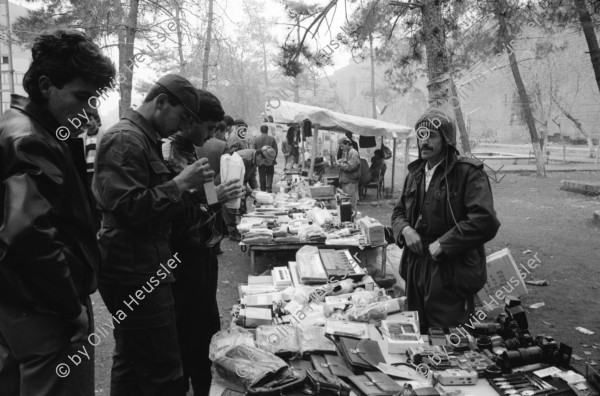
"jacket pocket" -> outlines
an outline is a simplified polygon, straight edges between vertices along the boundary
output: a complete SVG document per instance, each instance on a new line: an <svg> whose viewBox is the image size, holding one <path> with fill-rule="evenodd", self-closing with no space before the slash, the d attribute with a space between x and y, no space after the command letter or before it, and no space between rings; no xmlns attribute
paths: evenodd
<svg viewBox="0 0 600 396"><path fill-rule="evenodd" d="M116 272L125 273L131 273L134 269L134 250L132 234L129 230L111 228L102 230L98 242L101 254L101 263L100 274L107 272L113 274Z"/></svg>
<svg viewBox="0 0 600 396"><path fill-rule="evenodd" d="M170 180L170 172L168 168L164 162L159 160L152 160L148 162L152 171L152 172L156 178L156 185L161 184L169 180Z"/></svg>
<svg viewBox="0 0 600 396"><path fill-rule="evenodd" d="M453 286L461 296L465 298L473 295L483 288L487 279L487 269L483 246L470 250L463 255L453 260L451 264L454 268L452 279Z"/></svg>

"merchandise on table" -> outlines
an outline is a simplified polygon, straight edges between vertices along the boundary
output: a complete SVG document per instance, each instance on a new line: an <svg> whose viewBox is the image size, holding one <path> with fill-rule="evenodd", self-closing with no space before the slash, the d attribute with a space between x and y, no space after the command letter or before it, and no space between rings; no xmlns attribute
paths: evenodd
<svg viewBox="0 0 600 396"><path fill-rule="evenodd" d="M493 318L452 329L430 328L422 335L417 311L404 311L405 298L392 298L367 275L359 279L328 279L318 249L311 245L298 250L297 262L290 262L288 267L275 267L270 275L250 276L247 285L240 285L240 304L234 307L233 329L225 330L214 336L210 354L218 373L228 385L239 383L250 394L265 382L271 387L283 383L297 383L296 390L307 389L314 394L396 395L399 391L407 395L574 395L598 395L594 387L600 377L594 370L585 378L570 367L571 348L554 340L550 335L530 335L526 314L519 299L510 297L505 300L504 311ZM283 371L277 371L278 365L265 368L255 361L250 380L232 377L230 371L247 367L250 354L240 354L239 350L253 351L254 346L268 355L292 359ZM238 352L228 353L230 345ZM240 329L236 324L250 329Z"/></svg>
<svg viewBox="0 0 600 396"><path fill-rule="evenodd" d="M366 218L358 219L355 225L352 221L351 212L346 213L343 204L337 209L330 210L325 208L323 204L314 199L308 198L297 198L305 194L296 192L272 194L263 192L257 193L255 203L256 207L255 211L244 215L237 227L242 237L242 243L249 245L271 245L295 243L324 243L332 245L367 246L385 244L384 226L377 220L372 218Z"/></svg>

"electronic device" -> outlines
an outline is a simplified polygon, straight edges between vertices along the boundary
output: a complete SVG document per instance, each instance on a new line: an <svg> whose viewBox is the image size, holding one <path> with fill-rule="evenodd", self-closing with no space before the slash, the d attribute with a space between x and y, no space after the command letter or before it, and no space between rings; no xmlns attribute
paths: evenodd
<svg viewBox="0 0 600 396"><path fill-rule="evenodd" d="M478 352L474 351L467 351L457 357L457 359L459 368L466 370L475 371L478 373L483 374L488 367L494 364L487 356Z"/></svg>
<svg viewBox="0 0 600 396"><path fill-rule="evenodd" d="M350 202L342 202L338 207L338 211L340 222L348 222L352 221L352 208Z"/></svg>
<svg viewBox="0 0 600 396"><path fill-rule="evenodd" d="M377 220L373 218L369 217L365 217L358 220L357 222L363 231L365 235L368 242L373 245L383 244L385 240L385 229L383 225Z"/></svg>
<svg viewBox="0 0 600 396"><path fill-rule="evenodd" d="M349 278L356 280L361 280L366 273L365 270L358 266L358 265L347 249L342 250L326 249L319 249L320 258L329 280L337 280Z"/></svg>
<svg viewBox="0 0 600 396"><path fill-rule="evenodd" d="M578 396L596 396L600 395L590 384L584 381L579 383L573 384L568 384L572 391Z"/></svg>
<svg viewBox="0 0 600 396"><path fill-rule="evenodd" d="M274 267L271 272L273 280L273 284L276 286L291 286L292 282L290 273L287 267Z"/></svg>
<svg viewBox="0 0 600 396"><path fill-rule="evenodd" d="M447 339L443 329L441 328L430 327L428 331L430 345L446 346L447 344Z"/></svg>
<svg viewBox="0 0 600 396"><path fill-rule="evenodd" d="M439 383L446 386L453 385L473 385L477 384L478 376L477 372L460 369L448 369L443 371L434 373L433 376Z"/></svg>

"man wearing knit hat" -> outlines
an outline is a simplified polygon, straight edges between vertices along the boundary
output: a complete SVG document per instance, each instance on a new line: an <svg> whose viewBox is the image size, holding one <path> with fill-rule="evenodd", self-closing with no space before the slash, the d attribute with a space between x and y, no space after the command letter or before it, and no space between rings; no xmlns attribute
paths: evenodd
<svg viewBox="0 0 600 396"><path fill-rule="evenodd" d="M111 396L132 395L157 396L185 396L185 386L176 329L172 289L173 271L181 261L177 251L171 251L169 244L171 222L174 216L198 204L193 190L200 190L204 183L213 179L214 175L205 157L184 167L172 180L162 154L162 139L190 126L192 122L205 123L199 113L197 90L188 80L178 75L167 75L158 80L150 89L143 102L136 110L126 109L120 121L104 134L97 151L93 184L93 193L102 211L102 227L99 234L99 244L102 261L99 277L99 290L114 322L115 346L111 376Z"/></svg>
<svg viewBox="0 0 600 396"><path fill-rule="evenodd" d="M494 209L491 188L481 161L457 157L455 124L439 109L429 109L417 122L415 127L418 140L419 158L410 164L401 197L392 213L392 224L394 235L399 246L404 247L400 267L400 274L405 281L408 309L418 311L422 331L426 331L428 327L457 327L469 322L469 317L474 311L474 296L484 285L487 279L484 243L494 238L500 225Z"/></svg>
<svg viewBox="0 0 600 396"><path fill-rule="evenodd" d="M358 151L353 148L351 139L346 136L343 136L338 139L338 145L341 149L343 153L342 157L335 162L340 168L340 178L339 180L341 189L350 196L350 201L353 211L356 211L358 196L358 184L360 176L360 157Z"/></svg>

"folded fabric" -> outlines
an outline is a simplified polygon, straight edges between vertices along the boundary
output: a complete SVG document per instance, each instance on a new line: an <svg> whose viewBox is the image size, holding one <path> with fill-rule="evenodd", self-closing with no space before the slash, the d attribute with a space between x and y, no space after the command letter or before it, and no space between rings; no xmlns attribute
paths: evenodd
<svg viewBox="0 0 600 396"><path fill-rule="evenodd" d="M274 239L273 239L275 243L299 243L301 239L296 236L284 236L282 237L274 237Z"/></svg>
<svg viewBox="0 0 600 396"><path fill-rule="evenodd" d="M243 243L248 244L266 244L271 243L272 239L268 237L252 237L248 238L244 237L242 241Z"/></svg>

